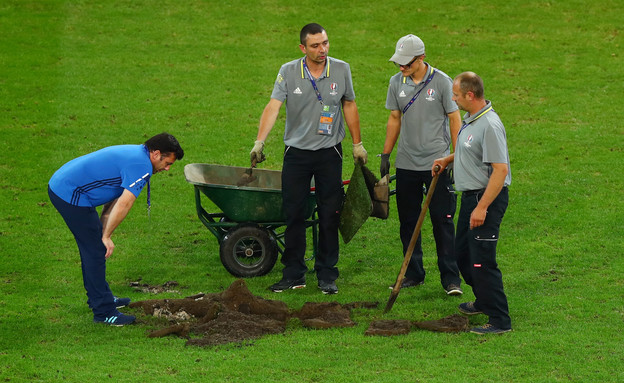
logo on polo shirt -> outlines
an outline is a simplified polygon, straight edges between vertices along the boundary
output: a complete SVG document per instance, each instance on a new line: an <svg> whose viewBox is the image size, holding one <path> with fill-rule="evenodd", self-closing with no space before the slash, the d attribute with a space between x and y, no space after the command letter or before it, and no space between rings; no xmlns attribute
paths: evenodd
<svg viewBox="0 0 624 383"><path fill-rule="evenodd" d="M337 95L337 86L338 84L334 82L330 84L330 95Z"/></svg>
<svg viewBox="0 0 624 383"><path fill-rule="evenodd" d="M399 97L407 97L407 96L403 90L402 90L399 95Z"/></svg>
<svg viewBox="0 0 624 383"><path fill-rule="evenodd" d="M473 140L473 136L471 135L473 134L469 135L464 143L463 143L466 148L470 148L471 147L471 143Z"/></svg>
<svg viewBox="0 0 624 383"><path fill-rule="evenodd" d="M149 173L147 173L128 186L131 188L135 188L135 185L137 190L141 190L145 184L146 183L146 179L149 177Z"/></svg>
<svg viewBox="0 0 624 383"><path fill-rule="evenodd" d="M298 87L292 92L295 94L302 94L302 92L300 88Z"/></svg>
<svg viewBox="0 0 624 383"><path fill-rule="evenodd" d="M430 101L434 101L435 100L434 96L436 92L435 91L434 89L430 88L427 91L428 98L427 96L426 100Z"/></svg>

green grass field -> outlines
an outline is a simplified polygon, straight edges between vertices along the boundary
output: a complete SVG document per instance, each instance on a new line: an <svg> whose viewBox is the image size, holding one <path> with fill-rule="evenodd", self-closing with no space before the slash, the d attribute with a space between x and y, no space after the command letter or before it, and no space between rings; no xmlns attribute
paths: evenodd
<svg viewBox="0 0 624 383"><path fill-rule="evenodd" d="M4 158L0 168L0 380L14 382L183 382L624 382L624 315L622 193L624 114L622 100L624 3L620 1L474 1L367 2L358 1L302 3L290 0L172 1L3 0L0 4L0 148ZM246 166L257 131L257 125L280 65L300 56L297 33L309 21L325 26L331 42L330 55L350 62L370 168L377 172L388 113L384 108L388 80L397 70L388 60L398 38L410 32L419 35L427 45L427 61L452 76L469 69L483 76L487 94L507 128L513 181L498 249L515 332L501 336L480 337L470 333L448 334L414 331L408 335L384 338L362 335L374 319L436 319L455 313L457 304L474 298L469 290L461 298L445 296L440 286L430 223L423 225L424 263L429 275L423 287L401 292L390 314L381 314L402 260L394 199L389 220L370 219L352 241L341 248L339 295L330 298L319 293L313 273L307 289L274 295L265 288L282 276L280 263L266 276L246 280L252 293L270 299L280 299L296 310L306 302L380 301L380 310L356 310L353 316L358 325L349 329L309 330L292 320L284 335L268 336L250 343L207 348L187 347L181 338L146 338L153 327L143 324L116 329L94 324L86 302L75 241L47 197L47 181L55 170L70 159L109 145L139 143L163 130L176 135L186 152L185 159L152 180L152 219L147 219L145 192L114 235L116 250L108 265L108 280L115 294L138 300L182 297L200 292L221 292L235 280L220 264L217 241L196 217L192 186L184 180L183 165L199 162ZM264 168L281 169L283 112L267 142ZM177 293L151 295L133 290L128 284L136 279L153 285L175 280L182 286ZM349 145L345 146L344 177L348 178L353 168Z"/></svg>

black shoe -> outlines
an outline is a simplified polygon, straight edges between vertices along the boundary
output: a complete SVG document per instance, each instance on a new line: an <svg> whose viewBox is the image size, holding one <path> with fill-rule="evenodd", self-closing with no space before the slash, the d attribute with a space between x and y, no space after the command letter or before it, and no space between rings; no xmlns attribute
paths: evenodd
<svg viewBox="0 0 624 383"><path fill-rule="evenodd" d="M424 281L416 281L412 279L408 278L404 278L402 281L401 285L401 289L406 288L408 288L423 285L424 283ZM395 284L389 286L389 289L394 289Z"/></svg>
<svg viewBox="0 0 624 383"><path fill-rule="evenodd" d="M318 282L318 286L321 290L323 294L336 294L338 293L338 289L334 281L325 281L321 280Z"/></svg>
<svg viewBox="0 0 624 383"><path fill-rule="evenodd" d="M451 295L455 296L462 295L463 293L462 289L458 286L454 284L449 284L445 289L447 295Z"/></svg>
<svg viewBox="0 0 624 383"><path fill-rule="evenodd" d="M462 313L466 315L473 315L482 314L482 312L475 308L474 303L475 302L467 302L463 303L458 306L458 310Z"/></svg>
<svg viewBox="0 0 624 383"><path fill-rule="evenodd" d="M116 308L121 308L127 306L131 303L131 299L129 298L121 298L114 296L114 303L116 306Z"/></svg>
<svg viewBox="0 0 624 383"><path fill-rule="evenodd" d="M471 329L470 332L473 333L481 335L490 334L501 334L512 331L512 329L502 329L494 326L488 323L480 327L476 327Z"/></svg>
<svg viewBox="0 0 624 383"><path fill-rule="evenodd" d="M288 279L283 279L273 285L269 286L269 289L274 292L281 292L285 290L292 289L296 289L305 288L306 286L305 282L305 278L301 278L296 280Z"/></svg>

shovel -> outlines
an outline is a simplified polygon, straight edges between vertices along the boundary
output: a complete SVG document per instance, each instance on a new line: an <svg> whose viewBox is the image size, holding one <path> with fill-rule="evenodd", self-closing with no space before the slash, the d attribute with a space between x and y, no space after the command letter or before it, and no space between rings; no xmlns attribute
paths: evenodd
<svg viewBox="0 0 624 383"><path fill-rule="evenodd" d="M256 180L257 178L258 177L252 175L253 168L256 167L257 163L256 159L254 158L251 163L251 167L245 170L245 172L238 181L237 180L236 186L241 187L239 186L244 186Z"/></svg>
<svg viewBox="0 0 624 383"><path fill-rule="evenodd" d="M435 174L429 187L425 201L420 213L419 217L411 238L410 242L406 251L402 265L395 284L393 288L388 301L384 310L384 314L390 311L398 296L405 273L410 261L415 245L420 234L420 232L424 219L426 213L437 184L438 179L440 172L440 168L437 164L434 170Z"/></svg>

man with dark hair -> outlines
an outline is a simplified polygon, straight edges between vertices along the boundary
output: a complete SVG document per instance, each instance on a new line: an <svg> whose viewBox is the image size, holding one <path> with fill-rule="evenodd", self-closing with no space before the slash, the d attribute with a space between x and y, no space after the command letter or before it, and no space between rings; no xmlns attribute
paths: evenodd
<svg viewBox="0 0 624 383"><path fill-rule="evenodd" d="M324 28L320 25L316 23L311 23L306 25L301 29L300 34L300 41L301 45L305 46L306 44L306 40L308 35L314 35L321 34L325 32Z"/></svg>
<svg viewBox="0 0 624 383"><path fill-rule="evenodd" d="M184 157L184 152L180 146L177 140L174 136L167 133L162 133L152 137L145 141L144 145L148 148L150 152L158 150L161 154L170 153L174 153L176 160L180 160Z"/></svg>
<svg viewBox="0 0 624 383"><path fill-rule="evenodd" d="M300 35L300 49L305 56L285 64L280 68L270 100L262 114L255 144L250 154L252 166L264 160L263 148L265 140L275 123L282 105L286 101L286 118L284 138L285 147L282 176L283 209L286 217L285 248L281 261L284 265L282 279L268 288L274 292L305 287L305 275L307 268L305 261L306 239L305 213L312 177L315 183L319 220L319 248L315 258L315 268L319 287L324 294L334 294L339 292L335 282L339 274L337 266L339 251L338 227L343 195L342 180L342 141L346 134L343 121L343 114L353 142L353 159L363 164L367 162L367 154L361 142L359 116L356 104L349 63L328 56L329 44L326 32L319 24L308 24L302 28Z"/></svg>
<svg viewBox="0 0 624 383"><path fill-rule="evenodd" d="M466 283L472 287L476 300L460 304L458 310L467 315L486 314L490 320L483 326L474 328L470 331L477 334L498 334L512 331L507 299L503 287L502 274L496 262L496 248L499 236L500 226L508 204L508 187L511 183L510 165L505 128L490 101L484 98L483 82L479 76L472 72L464 72L456 77L453 83L453 98L460 108L466 111L457 141L458 145L454 154L435 160L433 166L440 165L443 169L453 162L456 189L462 192L455 245L459 269Z"/></svg>
<svg viewBox="0 0 624 383"><path fill-rule="evenodd" d="M184 152L175 137L165 132L148 139L143 145L121 145L108 147L71 160L55 172L48 183L48 193L52 203L59 212L74 236L80 252L84 286L87 292L88 304L94 315L94 321L116 326L122 326L133 322L135 317L120 313L117 309L126 306L130 303L130 298L118 298L113 295L106 280L106 259L112 255L115 246L111 238L114 231L127 215L144 186L148 184L148 210L150 203L150 191L149 184L152 174L162 171L168 171L174 162L183 158ZM100 217L95 207L103 205Z"/></svg>

